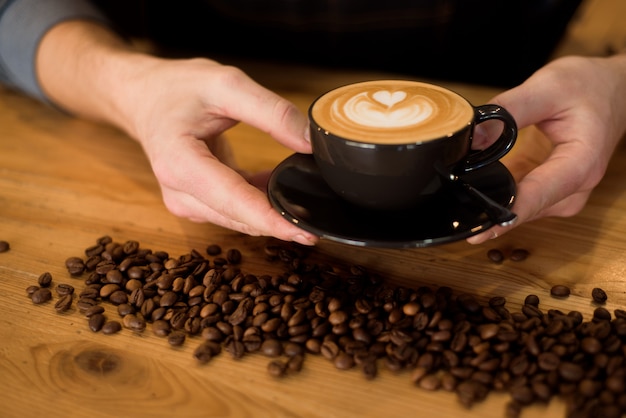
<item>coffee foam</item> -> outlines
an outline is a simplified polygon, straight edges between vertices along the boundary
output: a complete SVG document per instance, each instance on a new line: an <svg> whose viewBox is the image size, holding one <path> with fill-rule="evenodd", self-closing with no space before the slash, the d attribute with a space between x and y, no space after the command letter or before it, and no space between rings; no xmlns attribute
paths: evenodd
<svg viewBox="0 0 626 418"><path fill-rule="evenodd" d="M313 105L311 112L313 118L320 127L332 134L359 142L378 143L404 143L421 142L448 136L470 124L474 115L473 107L462 97L455 93L440 87L419 82L400 80L382 80L358 83L340 87L321 96Z"/></svg>

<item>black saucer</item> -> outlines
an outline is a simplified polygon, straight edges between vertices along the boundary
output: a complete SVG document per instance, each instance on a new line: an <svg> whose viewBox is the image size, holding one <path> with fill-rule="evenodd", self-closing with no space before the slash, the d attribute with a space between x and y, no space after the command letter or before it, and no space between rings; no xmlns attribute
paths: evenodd
<svg viewBox="0 0 626 418"><path fill-rule="evenodd" d="M458 241L479 233L495 225L483 208L460 188L449 185L413 210L386 212L364 209L346 202L332 191L320 176L316 163L311 155L293 154L277 166L271 175L268 186L268 196L274 208L289 221L320 237L352 245L389 248L410 248L425 247ZM462 179L501 205L510 207L515 199L516 188L514 179L505 166L499 162L463 175Z"/></svg>

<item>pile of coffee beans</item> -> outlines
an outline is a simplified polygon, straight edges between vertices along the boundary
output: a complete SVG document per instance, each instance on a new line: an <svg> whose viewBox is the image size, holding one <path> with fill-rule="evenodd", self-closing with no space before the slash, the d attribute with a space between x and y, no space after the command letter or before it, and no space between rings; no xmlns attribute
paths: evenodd
<svg viewBox="0 0 626 418"><path fill-rule="evenodd" d="M164 252L141 248L137 240L117 244L107 235L85 250L85 255L65 260L70 276L83 279L83 288L77 295L73 286L64 282L54 286L57 297L54 309L63 313L73 305L86 317L91 331L109 335L124 330L137 333L152 332L174 346L198 340L193 356L202 364L225 352L237 359L255 352L270 358L266 371L274 378L299 373L307 355L321 355L341 370L358 368L366 379L375 379L381 367L393 371L408 370L412 383L425 390L455 392L461 404L468 407L485 399L492 391L510 394L505 416L516 417L532 403L545 403L558 396L565 400L568 417L621 417L626 411L626 311L596 306L592 319L585 320L579 311L541 310L538 295L528 295L520 311L509 310L505 297L495 296L483 304L472 294L455 294L451 287L406 287L389 285L379 275L360 266L336 266L311 262L301 247L284 244L266 246L266 258L282 264L282 274L253 274L242 269L242 253L236 249L222 250L219 245L209 245L204 254L195 250L175 258ZM26 291L38 305L51 300L54 281L48 272ZM116 306L116 318L109 317L102 306ZM600 289L594 291L594 301L605 300ZM564 285L559 297L570 291Z"/></svg>

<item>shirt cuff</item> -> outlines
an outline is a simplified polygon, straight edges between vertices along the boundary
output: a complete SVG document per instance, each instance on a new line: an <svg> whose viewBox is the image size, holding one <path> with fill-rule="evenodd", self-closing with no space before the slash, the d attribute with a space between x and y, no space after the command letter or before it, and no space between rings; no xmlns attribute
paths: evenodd
<svg viewBox="0 0 626 418"><path fill-rule="evenodd" d="M94 6L85 0L58 0L54 1L28 0L9 0L5 2L0 1L0 81L43 101L49 102L41 88L36 73L36 53L42 38L52 27L64 21L78 19L89 19L108 24L106 17Z"/></svg>

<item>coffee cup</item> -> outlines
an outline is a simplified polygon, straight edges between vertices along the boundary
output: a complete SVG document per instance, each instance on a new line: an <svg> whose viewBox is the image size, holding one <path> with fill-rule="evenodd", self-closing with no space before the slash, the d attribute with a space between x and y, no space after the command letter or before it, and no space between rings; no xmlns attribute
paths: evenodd
<svg viewBox="0 0 626 418"><path fill-rule="evenodd" d="M434 193L438 193L446 182L464 173L484 167L497 161L509 152L517 139L517 124L507 110L495 104L473 105L461 95L442 86L410 80L373 80L341 86L325 93L315 99L308 110L313 155L322 177L334 192L350 203L370 209L385 210L404 210L418 205ZM474 126L489 120L500 120L503 128L498 139L484 150L471 150Z"/></svg>

